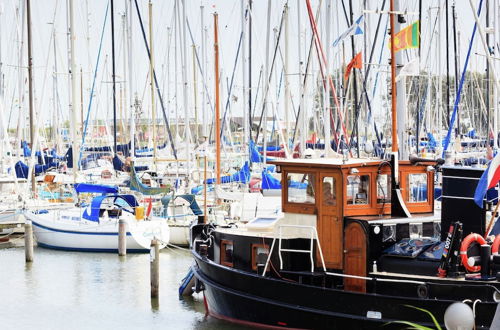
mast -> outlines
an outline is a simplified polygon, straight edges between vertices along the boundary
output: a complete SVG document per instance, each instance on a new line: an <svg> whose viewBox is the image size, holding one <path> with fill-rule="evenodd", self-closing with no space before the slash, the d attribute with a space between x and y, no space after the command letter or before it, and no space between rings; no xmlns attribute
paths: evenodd
<svg viewBox="0 0 500 330"><path fill-rule="evenodd" d="M391 184L391 212L392 216L411 217L409 212L405 205L400 187L399 173L398 140L398 133L397 131L399 119L397 108L398 98L398 92L396 81L396 71L397 59L395 49L395 35L399 30L399 25L395 21L396 10L395 0L390 0L390 40L391 68L391 101L392 109L391 113L392 119L392 150L391 161L392 165Z"/></svg>
<svg viewBox="0 0 500 330"><path fill-rule="evenodd" d="M149 68L150 72L149 75L150 79L151 99L152 118L153 140L153 160L155 164L156 162L157 145L156 138L157 134L156 133L156 112L154 92L154 57L153 38L152 19L153 21L152 10L152 4L151 0L150 0L148 4L149 22L149 27L150 59Z"/></svg>
<svg viewBox="0 0 500 330"><path fill-rule="evenodd" d="M132 35L133 31L132 8L132 1L134 0L129 0L128 7L126 8L129 21L127 34L128 58L128 68L129 72L128 76L129 90L129 96L130 118L130 123L131 155L134 160L135 154L135 114L133 86L133 65L132 44L133 40Z"/></svg>
<svg viewBox="0 0 500 330"><path fill-rule="evenodd" d="M216 11L213 15L214 15L214 50L215 72L215 127L215 131L216 157L216 186L220 185L221 181L220 168L220 112L220 102L219 87L220 83L219 68L219 58L218 35L218 15Z"/></svg>
<svg viewBox="0 0 500 330"><path fill-rule="evenodd" d="M449 51L449 25L448 27L449 21L449 5L448 0L445 0L445 6L446 6L445 10L446 20L445 18L446 32L446 66L446 87L447 85L446 92L446 98L447 96L446 104L447 124L449 127L450 121L450 84Z"/></svg>
<svg viewBox="0 0 500 330"><path fill-rule="evenodd" d="M30 0L26 0L27 26L28 55L28 75L29 97L29 112L30 134L30 140L32 153L35 153L35 147L34 143L35 138L34 121L33 93L33 67L32 44L32 39L31 16L31 11ZM35 175L33 170L32 172L31 185L33 194L35 191Z"/></svg>
<svg viewBox="0 0 500 330"><path fill-rule="evenodd" d="M206 32L204 22L204 6L200 6L201 24L201 39L202 43L201 46L201 51L203 55L203 60L201 64L202 66L203 74L206 75L207 57L205 43L206 36ZM201 135L205 138L208 136L207 131L207 120L206 107L207 97L205 88L202 88L202 104L201 108L202 114L202 131Z"/></svg>
<svg viewBox="0 0 500 330"><path fill-rule="evenodd" d="M285 11L284 15L285 25L285 51L284 68L285 78L284 109L285 115L284 113L285 123L285 134L284 138L286 146L288 147L289 139L290 121L289 123L290 101L291 96L290 93L290 87L289 76L290 72L289 59L290 52L289 51L289 39L290 35L289 26L289 9L288 4L285 4Z"/></svg>
<svg viewBox="0 0 500 330"><path fill-rule="evenodd" d="M453 28L454 57L455 75L455 99L458 92L459 78L459 64L458 57L459 55L457 49L457 38L456 21L455 0L452 5ZM461 110L457 109L457 124L456 131L457 137L460 132L460 111Z"/></svg>
<svg viewBox="0 0 500 330"><path fill-rule="evenodd" d="M356 131L356 147L357 157L360 158L359 137L359 121L355 119L358 118L358 111L359 113L358 105L358 101L357 78L357 74L355 69L353 69L353 79L352 83L353 87L354 110L353 113L353 122L356 126L352 128ZM350 20L351 27L354 23L353 11L353 7L352 0L349 0ZM351 43L352 55L353 59L356 56L355 47L354 35L351 35Z"/></svg>
<svg viewBox="0 0 500 330"><path fill-rule="evenodd" d="M241 0L241 20L242 28L241 39L242 37L241 44L241 54L242 82L242 86L243 112L242 116L243 128L243 134L242 145L245 146L248 144L247 135L248 137L248 123L246 119L247 115L246 114L247 110L246 106L247 100L246 101L247 96L245 88L246 80L246 58L245 29L245 0ZM248 148L245 148L244 154L246 155L248 152Z"/></svg>
<svg viewBox="0 0 500 330"><path fill-rule="evenodd" d="M186 12L186 0L183 0L183 17L182 21L183 33L182 37L183 47L182 69L183 83L183 102L185 121L185 127L184 134L186 153L186 186L188 185L191 165L190 163L191 157L191 153L189 149L190 145L191 136L190 129L190 121L188 103L188 92L187 69L187 40L186 23L187 19Z"/></svg>
<svg viewBox="0 0 500 330"><path fill-rule="evenodd" d="M253 123L252 116L252 22L253 18L252 7L252 0L248 0L248 4L250 13L249 17L248 26L248 44L249 48L248 61L248 108L249 130L249 140L252 140L252 121Z"/></svg>
<svg viewBox="0 0 500 330"><path fill-rule="evenodd" d="M269 86L270 79L269 74L269 53L270 33L270 29L271 7L271 0L268 0L267 24L266 35L265 64L265 78L267 82L266 85L266 91L268 90ZM263 103L264 101L263 108L264 106L263 117L264 122L263 129L263 135L262 133L263 141L263 162L264 166L266 165L267 143L267 117L268 109L266 99L264 96ZM258 137L258 132L257 135Z"/></svg>
<svg viewBox="0 0 500 330"><path fill-rule="evenodd" d="M112 53L112 80L113 112L113 127L114 153L116 156L117 148L117 129L116 106L116 87L115 64L115 51L114 28L114 0L111 0L111 31Z"/></svg>
<svg viewBox="0 0 500 330"><path fill-rule="evenodd" d="M489 51L490 49L490 40L489 33L486 33L486 44L487 48L486 59L486 98L485 102L486 108L486 137L487 145L489 145L490 137L489 138L490 126L490 111L491 113L490 104L490 79L491 79L489 63L490 62L488 57L491 55ZM489 10L490 8L488 0L486 2L486 28L489 28L490 21L489 16Z"/></svg>

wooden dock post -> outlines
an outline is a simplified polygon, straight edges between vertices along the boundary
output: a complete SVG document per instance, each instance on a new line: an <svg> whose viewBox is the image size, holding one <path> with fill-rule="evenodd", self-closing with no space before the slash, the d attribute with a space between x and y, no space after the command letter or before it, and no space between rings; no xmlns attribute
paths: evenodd
<svg viewBox="0 0 500 330"><path fill-rule="evenodd" d="M151 288L151 298L157 298L159 294L159 241L155 238L151 241L150 256L150 266Z"/></svg>
<svg viewBox="0 0 500 330"><path fill-rule="evenodd" d="M122 219L119 219L118 238L118 252L119 256L125 256L127 252L126 241L127 228L126 227L126 220Z"/></svg>
<svg viewBox="0 0 500 330"><path fill-rule="evenodd" d="M32 225L31 221L26 221L25 226L24 224L25 232L25 261L28 262L33 262L33 232Z"/></svg>

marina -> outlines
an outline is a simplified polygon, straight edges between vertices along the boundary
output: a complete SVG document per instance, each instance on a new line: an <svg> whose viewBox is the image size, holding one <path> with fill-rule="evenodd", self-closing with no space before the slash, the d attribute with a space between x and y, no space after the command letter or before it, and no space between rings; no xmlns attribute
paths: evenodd
<svg viewBox="0 0 500 330"><path fill-rule="evenodd" d="M426 329L469 330L500 329L500 59L500 3L496 0L378 0L244 0L234 1L212 0L0 0L0 293L0 329Z"/></svg>

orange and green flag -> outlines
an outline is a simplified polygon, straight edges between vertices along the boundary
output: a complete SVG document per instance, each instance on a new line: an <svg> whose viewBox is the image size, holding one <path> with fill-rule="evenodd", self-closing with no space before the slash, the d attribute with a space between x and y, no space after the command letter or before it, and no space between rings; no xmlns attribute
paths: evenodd
<svg viewBox="0 0 500 330"><path fill-rule="evenodd" d="M420 40L419 33L419 19L417 21L396 33L394 37L395 43L395 52L406 49L413 48L418 48ZM389 40L389 48L391 47L391 43Z"/></svg>

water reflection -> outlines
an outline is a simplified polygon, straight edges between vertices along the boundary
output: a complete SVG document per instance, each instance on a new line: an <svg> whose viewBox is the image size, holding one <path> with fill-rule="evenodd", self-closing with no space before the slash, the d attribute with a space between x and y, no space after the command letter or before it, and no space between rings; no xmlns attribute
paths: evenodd
<svg viewBox="0 0 500 330"><path fill-rule="evenodd" d="M34 248L34 262L30 264L25 263L23 246L22 247L0 248L0 293L10 299L0 299L0 318L3 329L109 329L244 329L236 325L205 316L202 294L179 299L177 291L178 286L192 262L190 253L178 250L163 250L160 256L160 282L158 299L150 299L150 267L149 254L128 254L124 258L115 254L83 253L50 250L41 248Z"/></svg>

